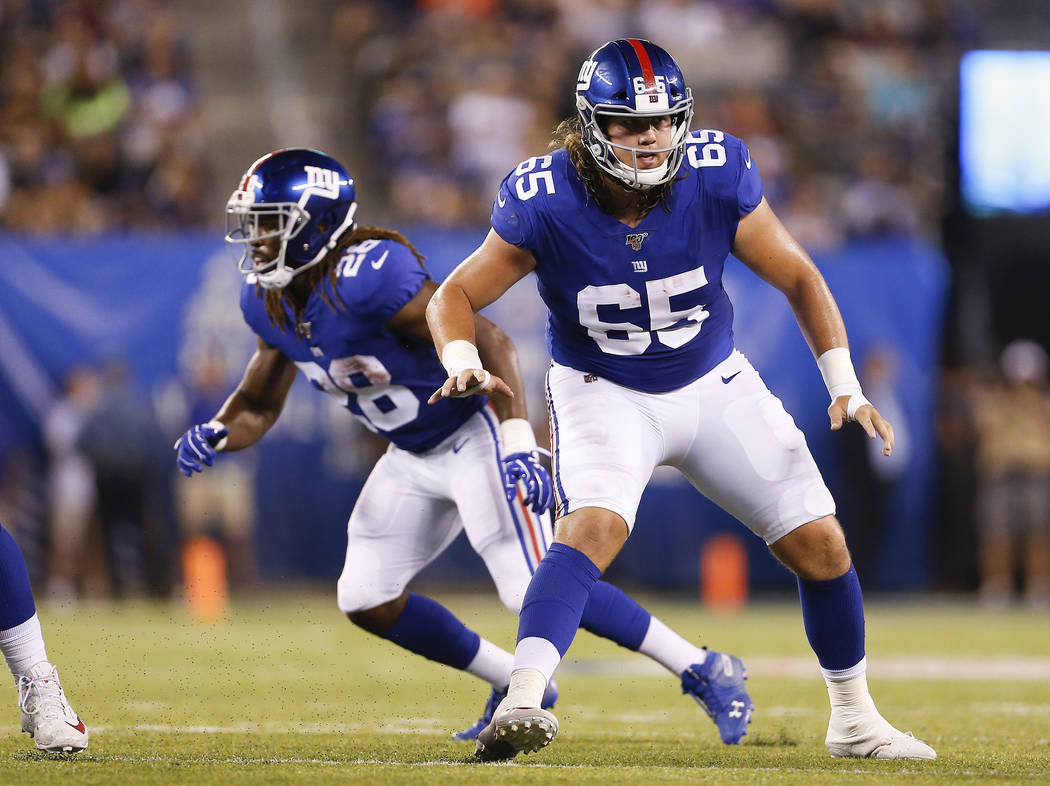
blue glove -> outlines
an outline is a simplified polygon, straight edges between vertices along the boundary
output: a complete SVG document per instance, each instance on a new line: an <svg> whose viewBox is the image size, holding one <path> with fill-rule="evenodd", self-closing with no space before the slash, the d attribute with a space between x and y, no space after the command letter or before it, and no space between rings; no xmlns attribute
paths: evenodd
<svg viewBox="0 0 1050 786"><path fill-rule="evenodd" d="M535 452L519 452L502 457L504 486L508 501L512 501L517 494L518 482L523 482L525 487L524 503L531 506L536 514L541 515L552 507L554 499L553 479L547 470L540 462Z"/></svg>
<svg viewBox="0 0 1050 786"><path fill-rule="evenodd" d="M228 434L228 430L216 422L194 425L174 443L174 448L177 453L177 466L188 478L195 472L204 472L201 463L209 467L213 465L214 458L217 454L217 448L221 446Z"/></svg>

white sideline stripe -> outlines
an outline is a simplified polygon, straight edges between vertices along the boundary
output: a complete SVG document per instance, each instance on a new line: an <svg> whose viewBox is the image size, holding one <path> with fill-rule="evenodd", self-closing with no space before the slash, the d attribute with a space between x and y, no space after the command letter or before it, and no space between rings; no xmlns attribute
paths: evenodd
<svg viewBox="0 0 1050 786"><path fill-rule="evenodd" d="M945 656L889 656L868 658L868 677L874 679L912 679L958 681L1050 681L1050 658L1026 656L949 657ZM598 675L667 676L667 671L649 659L628 658L575 660L571 658L561 663L559 674ZM744 656L743 660L749 676L765 676L820 679L819 666L814 656L777 657L767 656Z"/></svg>

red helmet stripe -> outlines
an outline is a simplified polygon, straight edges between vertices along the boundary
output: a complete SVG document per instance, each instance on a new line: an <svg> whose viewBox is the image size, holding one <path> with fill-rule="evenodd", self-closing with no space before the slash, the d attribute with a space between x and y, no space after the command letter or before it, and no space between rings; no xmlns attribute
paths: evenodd
<svg viewBox="0 0 1050 786"><path fill-rule="evenodd" d="M275 151L266 154L255 161L245 174L240 185L239 191L246 190L252 176L261 164L274 155L274 152L281 152L279 151Z"/></svg>
<svg viewBox="0 0 1050 786"><path fill-rule="evenodd" d="M655 89L656 83L653 67L648 53L640 40L634 39L627 39L628 43L632 46L639 60L647 90Z"/></svg>

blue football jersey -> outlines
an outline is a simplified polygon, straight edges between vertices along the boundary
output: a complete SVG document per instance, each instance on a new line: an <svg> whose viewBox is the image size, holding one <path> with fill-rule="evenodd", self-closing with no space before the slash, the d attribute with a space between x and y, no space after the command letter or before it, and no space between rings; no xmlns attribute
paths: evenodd
<svg viewBox="0 0 1050 786"><path fill-rule="evenodd" d="M670 213L658 205L633 229L597 208L564 149L523 162L501 183L492 213L492 227L504 240L533 252L539 292L548 308L547 343L552 358L560 364L598 375L622 385L651 392L667 392L691 383L726 358L733 349L732 306L722 284L722 272L740 220L762 201L762 182L742 140L716 130L693 131L669 198Z"/></svg>
<svg viewBox="0 0 1050 786"><path fill-rule="evenodd" d="M392 240L369 239L347 248L337 265L337 282L334 294L326 276L322 285L337 308L334 312L315 287L298 322L286 306L293 325L284 331L271 324L265 312L265 300L252 275L247 276L241 292L241 308L246 322L258 336L290 358L316 388L333 395L369 428L407 451L422 452L440 443L488 401L480 396L442 400L431 406L425 402L448 378L431 344L407 342L386 327L390 319L418 293L428 276L407 246Z"/></svg>

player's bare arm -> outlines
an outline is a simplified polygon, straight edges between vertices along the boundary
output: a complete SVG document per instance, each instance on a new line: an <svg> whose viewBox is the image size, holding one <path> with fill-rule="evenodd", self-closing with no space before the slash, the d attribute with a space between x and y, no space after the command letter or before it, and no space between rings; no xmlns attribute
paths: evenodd
<svg viewBox="0 0 1050 786"><path fill-rule="evenodd" d="M478 376L470 380L470 387L485 382L484 391L487 395L500 394L492 399L501 420L511 417L524 417L524 414L510 414L511 410L505 402L522 393L522 383L515 350L508 336L493 323L480 315L475 315L474 320L479 349L486 367L492 371L487 382ZM438 287L434 281L427 279L417 294L386 324L388 328L406 340L423 342L430 345L433 341L426 317L427 306ZM439 399L438 390L431 398L429 404ZM501 356L509 352L508 359ZM516 404L512 411L517 412Z"/></svg>
<svg viewBox="0 0 1050 786"><path fill-rule="evenodd" d="M800 327L815 357L820 358L831 349L848 349L848 339L840 311L822 275L805 251L789 233L763 198L756 209L740 220L732 249L733 253L761 278L784 293L790 304ZM839 430L848 419L855 419L871 438L882 437L884 455L890 455L894 442L893 426L869 403L864 403L849 417L849 395L839 395L831 404L828 411L832 430Z"/></svg>
<svg viewBox="0 0 1050 786"><path fill-rule="evenodd" d="M486 376L494 375L500 377L511 370L517 373L517 358L497 357L505 354L493 335L483 336L478 332L475 314L493 302L534 268L535 262L531 253L506 242L491 229L482 245L458 266L434 294L426 310L426 317L436 349L450 373L444 385L431 397L429 404L444 398L483 392L483 382ZM452 357L446 357L446 348L453 342L462 342L450 348ZM455 357L456 350L460 350L461 358Z"/></svg>
<svg viewBox="0 0 1050 786"><path fill-rule="evenodd" d="M257 337L257 348L247 367L240 383L221 408L215 419L224 425L229 432L223 447L225 451L240 450L257 442L269 429L279 416L297 372L295 365L286 355Z"/></svg>

